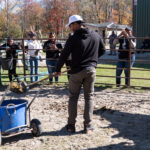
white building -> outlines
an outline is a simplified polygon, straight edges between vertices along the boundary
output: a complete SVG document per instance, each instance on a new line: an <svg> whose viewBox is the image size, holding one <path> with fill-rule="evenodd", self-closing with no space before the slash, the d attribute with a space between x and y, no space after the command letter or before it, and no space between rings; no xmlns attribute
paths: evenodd
<svg viewBox="0 0 150 150"><path fill-rule="evenodd" d="M86 23L86 25L87 27L92 29L93 30L97 31L103 38L109 38L110 34L111 36L112 31L115 31L115 34L119 35L121 31L127 27L132 28L126 25L122 25L111 22L105 22L107 23L96 24L90 23Z"/></svg>

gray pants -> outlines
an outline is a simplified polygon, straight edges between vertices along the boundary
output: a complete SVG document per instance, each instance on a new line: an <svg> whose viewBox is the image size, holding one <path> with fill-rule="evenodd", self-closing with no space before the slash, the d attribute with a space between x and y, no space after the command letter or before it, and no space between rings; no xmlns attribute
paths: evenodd
<svg viewBox="0 0 150 150"><path fill-rule="evenodd" d="M68 124L75 124L77 115L77 105L80 92L82 86L83 84L84 97L85 101L84 114L84 124L91 124L93 113L93 108L94 90L94 85L96 73L96 71L94 67L89 67L89 68L82 70L82 71L75 74L72 74L69 79L69 97L68 114L69 112Z"/></svg>

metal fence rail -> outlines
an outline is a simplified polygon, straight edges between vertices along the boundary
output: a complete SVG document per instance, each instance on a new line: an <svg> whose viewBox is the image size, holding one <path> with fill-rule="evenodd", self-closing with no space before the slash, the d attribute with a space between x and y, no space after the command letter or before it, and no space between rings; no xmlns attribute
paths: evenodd
<svg viewBox="0 0 150 150"><path fill-rule="evenodd" d="M143 68L131 68L131 58L132 52L142 52L140 53L146 52L150 52L150 49L132 49L131 46L131 39L134 39L132 38L129 39L130 46L129 50L121 50L124 51L128 51L129 53L129 59L127 60L122 60L120 61L128 62L128 68L125 68L128 70L129 74L128 81L128 85L132 87L145 87L140 85L139 86L135 86L131 85L131 80L136 80L137 83L140 80L150 81L150 78L146 78L141 76L142 77L131 77L131 72L136 71L142 71L140 72L150 71L150 67L145 69ZM21 73L17 72L18 75L21 76L25 76L30 75L27 71L25 67L26 65L26 61L29 61L29 59L26 59L26 51L25 46L24 44L26 39L14 39L14 41L18 41L20 44L21 42L22 48L18 50L21 50L22 58L18 58L17 60L21 60L23 64L21 66L17 66L17 68L21 68L23 69ZM99 61L102 64L109 64L113 63L115 66L115 63L119 61L119 59L108 59L100 58ZM115 75L96 75L97 79L106 78L111 78L115 80L118 77ZM149 60L141 59L136 59L135 62L135 64L150 64L150 58ZM117 68L113 66L112 68L110 67L99 67L98 65L97 70L112 70L116 71L117 69L119 70L123 68ZM99 82L94 83L97 85L101 84L110 85L115 85L115 84ZM8 77L8 74L1 71L1 76L4 77ZM46 62L44 65L40 66L38 67L42 69L47 69ZM134 38L137 40L144 40L144 37L137 37L139 38ZM45 38L43 39L36 39L41 41L44 42L47 40L49 40ZM5 39L0 39L0 43L1 45L2 41L4 42L7 40ZM63 41L61 42L65 43L66 39L59 39L59 41ZM116 49L112 51L114 51L118 52L118 49ZM47 58L42 58L43 61L47 60L45 59ZM106 51L108 51L111 49L107 48ZM61 83L67 83L67 81L65 82L58 82ZM65 76L66 76L67 79L67 74L62 75ZM9 82L8 80L6 81L1 81L4 82ZM124 79L127 77L121 77ZM43 49L42 49L39 51L43 51ZM104 39L109 39L107 38L106 38ZM26 80L26 78L23 79ZM150 89L150 84L149 87Z"/></svg>

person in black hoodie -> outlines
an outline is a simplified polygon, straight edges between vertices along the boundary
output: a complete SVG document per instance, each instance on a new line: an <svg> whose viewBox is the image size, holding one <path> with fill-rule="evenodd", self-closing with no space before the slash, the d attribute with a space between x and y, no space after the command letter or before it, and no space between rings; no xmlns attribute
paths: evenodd
<svg viewBox="0 0 150 150"><path fill-rule="evenodd" d="M9 81L11 82L13 80L12 77L13 75L16 79L18 76L16 72L16 68L18 56L17 50L21 49L20 48L17 44L15 44L13 39L14 38L10 37L7 39L7 43L6 43L0 47L0 49L4 49L5 47L6 51L6 58L12 60L10 59L14 59L12 61L12 65L9 69L8 71ZM16 80L19 82L19 79Z"/></svg>
<svg viewBox="0 0 150 150"><path fill-rule="evenodd" d="M69 113L68 123L66 126L67 131L70 132L74 133L75 131L75 126L77 114L77 104L81 88L81 86L83 86L85 102L84 117L84 132L87 133L92 130L93 130L92 119L93 113L94 89L94 85L96 73L95 67L96 68L98 62L98 58L104 54L105 52L105 47L103 42L102 39L99 34L94 31L87 28L84 25L83 19L78 15L74 15L69 18L69 23L66 25L69 26L71 30L74 34L68 38L68 39L62 52L57 65L55 75L61 75L61 69L70 54L71 54L72 58L71 69L70 73L71 73L69 80L69 94L70 92L69 101L68 113Z"/></svg>

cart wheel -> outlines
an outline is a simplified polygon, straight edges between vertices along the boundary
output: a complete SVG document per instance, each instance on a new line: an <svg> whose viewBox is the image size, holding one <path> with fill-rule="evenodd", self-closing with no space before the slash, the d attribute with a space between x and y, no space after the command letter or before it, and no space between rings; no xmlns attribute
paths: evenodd
<svg viewBox="0 0 150 150"><path fill-rule="evenodd" d="M41 122L37 119L33 119L32 121L31 119L30 128L32 129L31 133L32 131L33 136L40 136L42 132Z"/></svg>
<svg viewBox="0 0 150 150"><path fill-rule="evenodd" d="M2 144L2 134L0 129L0 147Z"/></svg>

